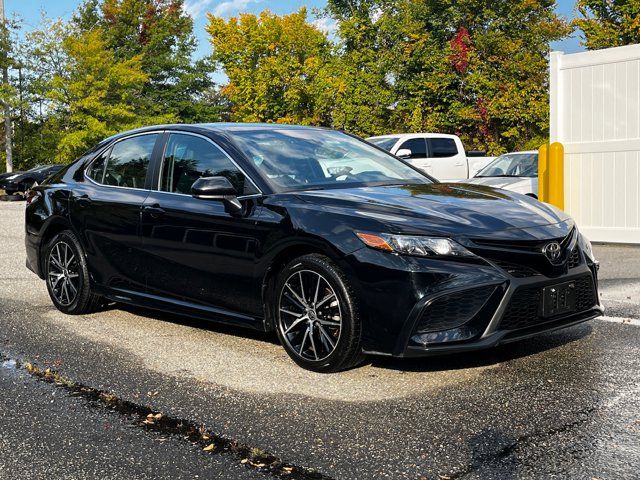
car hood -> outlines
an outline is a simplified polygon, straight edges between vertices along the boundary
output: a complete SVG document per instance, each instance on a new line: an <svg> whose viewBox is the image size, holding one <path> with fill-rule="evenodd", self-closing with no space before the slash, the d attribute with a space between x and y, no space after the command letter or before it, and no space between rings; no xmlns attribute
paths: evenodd
<svg viewBox="0 0 640 480"><path fill-rule="evenodd" d="M471 184L480 185L490 186L496 188L512 188L519 184L525 183L531 180L530 178L526 177L474 177L463 182Z"/></svg>
<svg viewBox="0 0 640 480"><path fill-rule="evenodd" d="M524 240L558 238L567 235L575 224L567 214L552 206L520 194L479 185L448 183L419 185L368 187L298 192L296 196L322 210L377 221L393 233L446 235L453 237L461 237Z"/></svg>
<svg viewBox="0 0 640 480"><path fill-rule="evenodd" d="M0 181L8 180L9 176L10 177L16 176L16 178L11 180L12 181L18 178L24 174L26 172L20 171L15 171L13 172L0 174Z"/></svg>

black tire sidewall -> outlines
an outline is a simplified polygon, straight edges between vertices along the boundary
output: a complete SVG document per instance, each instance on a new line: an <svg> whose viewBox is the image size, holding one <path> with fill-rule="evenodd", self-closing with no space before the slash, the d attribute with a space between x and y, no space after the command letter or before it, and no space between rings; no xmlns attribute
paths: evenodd
<svg viewBox="0 0 640 480"><path fill-rule="evenodd" d="M90 280L84 251L76 236L71 231L67 230L57 234L48 242L43 250L44 254L43 261L43 270L45 274L45 281L49 295L56 308L62 312L68 314L78 314L85 313L90 302L92 295L90 287ZM49 279L49 259L50 253L54 246L62 241L70 246L77 257L79 266L78 270L80 282L79 293L70 305L62 305L56 298L51 289Z"/></svg>
<svg viewBox="0 0 640 480"><path fill-rule="evenodd" d="M284 267L277 277L274 296L271 300L273 316L278 337L283 347L291 358L300 366L306 369L318 372L333 372L352 367L355 352L359 357L361 350L360 346L361 326L355 295L345 274L327 257L320 255L313 254L303 256L294 260ZM341 334L335 349L327 358L317 361L304 359L295 353L284 339L280 324L280 316L278 311L281 293L288 278L299 270L312 270L322 275L330 284L338 298L340 303L342 319Z"/></svg>

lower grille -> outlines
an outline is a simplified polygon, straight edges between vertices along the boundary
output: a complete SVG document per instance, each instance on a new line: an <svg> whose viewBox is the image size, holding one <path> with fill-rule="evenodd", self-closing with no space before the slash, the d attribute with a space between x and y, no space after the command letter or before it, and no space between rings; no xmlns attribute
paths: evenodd
<svg viewBox="0 0 640 480"><path fill-rule="evenodd" d="M509 330L528 328L552 319L542 317L542 287L524 287L520 288L514 293L506 310L500 325L500 329ZM596 305L596 300L593 282L591 275L585 275L575 280L576 307L574 314L588 310Z"/></svg>
<svg viewBox="0 0 640 480"><path fill-rule="evenodd" d="M580 265L581 263L581 256L578 248L576 246L572 252L568 260L567 264L569 269L574 268Z"/></svg>
<svg viewBox="0 0 640 480"><path fill-rule="evenodd" d="M536 276L542 275L539 272L527 266L519 264L507 262L507 261L492 259L493 263L494 263L506 272L514 277L521 278Z"/></svg>
<svg viewBox="0 0 640 480"><path fill-rule="evenodd" d="M429 332L441 331L451 329L463 325L472 319L487 301L496 288L495 286L485 286L470 289L455 293L445 295L437 299L430 305L425 310L417 326L415 333L419 334Z"/></svg>

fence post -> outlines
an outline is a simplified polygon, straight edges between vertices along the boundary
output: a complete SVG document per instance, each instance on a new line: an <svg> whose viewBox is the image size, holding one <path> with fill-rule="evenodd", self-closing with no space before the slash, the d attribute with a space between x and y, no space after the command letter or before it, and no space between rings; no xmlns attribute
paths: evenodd
<svg viewBox="0 0 640 480"><path fill-rule="evenodd" d="M549 72L549 79L550 123L550 142L555 142L563 140L562 124L564 103L563 94L563 80L561 71L563 56L563 52L559 51L550 51Z"/></svg>
<svg viewBox="0 0 640 480"><path fill-rule="evenodd" d="M564 211L564 148L562 144L558 142L553 142L548 148L548 154L547 177L548 181L547 186L548 190L547 191L548 202L554 205Z"/></svg>

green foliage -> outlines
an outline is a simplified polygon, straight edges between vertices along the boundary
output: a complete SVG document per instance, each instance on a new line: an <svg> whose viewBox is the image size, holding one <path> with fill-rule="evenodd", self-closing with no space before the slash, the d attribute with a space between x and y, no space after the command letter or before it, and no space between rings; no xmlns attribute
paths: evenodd
<svg viewBox="0 0 640 480"><path fill-rule="evenodd" d="M436 131L459 134L469 148L484 148L492 153L521 148L531 139L543 136L548 128L547 55L549 42L560 39L569 33L569 26L554 13L554 1L524 0L497 0L490 3L479 0L451 0L435 2L412 0L328 0L328 10L339 22L345 60L368 74L357 79L374 77L376 81L368 85L374 99L383 99L394 107L386 125L387 131ZM367 133L377 133L381 130L372 125ZM375 114L378 119L386 118L379 110Z"/></svg>
<svg viewBox="0 0 640 480"><path fill-rule="evenodd" d="M26 34L18 47L10 40L11 28L0 31L0 65L10 66L10 84L0 88L0 101L10 102L14 115L16 167L25 167L54 160L68 162L95 142L118 131L149 123L233 120L324 125L366 135L413 131L430 131L460 134L467 147L485 149L494 154L538 145L546 138L548 129L548 44L569 34L571 27L555 13L554 0L330 0L320 14L337 24L336 36L329 36L308 21L306 9L281 17L266 10L259 15L244 14L227 20L209 15L207 29L213 49L212 57L194 61L193 21L184 11L184 0L84 0L70 22L42 20L41 26ZM576 26L583 30L588 49L640 42L640 2L636 0L578 0ZM228 76L227 84L218 89L210 78L216 68Z"/></svg>
<svg viewBox="0 0 640 480"><path fill-rule="evenodd" d="M105 34L100 28L85 32L78 37L72 36L66 38L63 45L69 58L65 76L55 75L52 81L52 90L48 93L53 100L67 106L69 111L68 128L62 136L58 145L57 158L62 161L72 160L98 141L117 132L156 122L156 118L139 115L139 97L148 79L147 73L143 73L140 56L135 56L129 59L120 60L116 59L114 52L108 48L104 39Z"/></svg>
<svg viewBox="0 0 640 480"><path fill-rule="evenodd" d="M213 121L219 118L219 109L210 107L204 100L214 87L210 78L211 66L206 60L192 61L192 56L196 46L192 19L184 13L183 0L105 0L101 2L90 0L85 2L74 20L75 27L81 31L98 27L102 29L107 46L112 49L117 59L124 60L139 56L142 68L149 78L143 89L142 96L146 101L145 109L160 114L172 114L175 118L186 122Z"/></svg>
<svg viewBox="0 0 640 480"><path fill-rule="evenodd" d="M578 0L576 6L578 17L574 22L575 26L582 30L584 37L583 45L590 49L599 49L640 43L640 0Z"/></svg>
<svg viewBox="0 0 640 480"><path fill-rule="evenodd" d="M331 62L330 47L325 35L306 21L306 9L302 8L299 12L279 17L266 10L258 16L247 14L227 20L209 15L208 31L214 49L212 60L222 67L229 79L229 83L223 88L223 94L228 97L232 105L231 119L238 121L246 121L312 124L322 124L325 119L322 102L323 92L323 70L326 64Z"/></svg>
<svg viewBox="0 0 640 480"><path fill-rule="evenodd" d="M43 17L39 27L25 34L25 39L14 51L19 53L16 60L11 59L12 71L11 88L0 89L0 95L11 93L15 120L15 147L16 167L23 168L54 161L68 162L97 141L118 131L151 123L215 121L222 119L228 107L228 100L220 96L210 77L213 67L207 59L192 61L195 45L192 19L184 13L183 0L84 0L69 22L51 21Z"/></svg>

